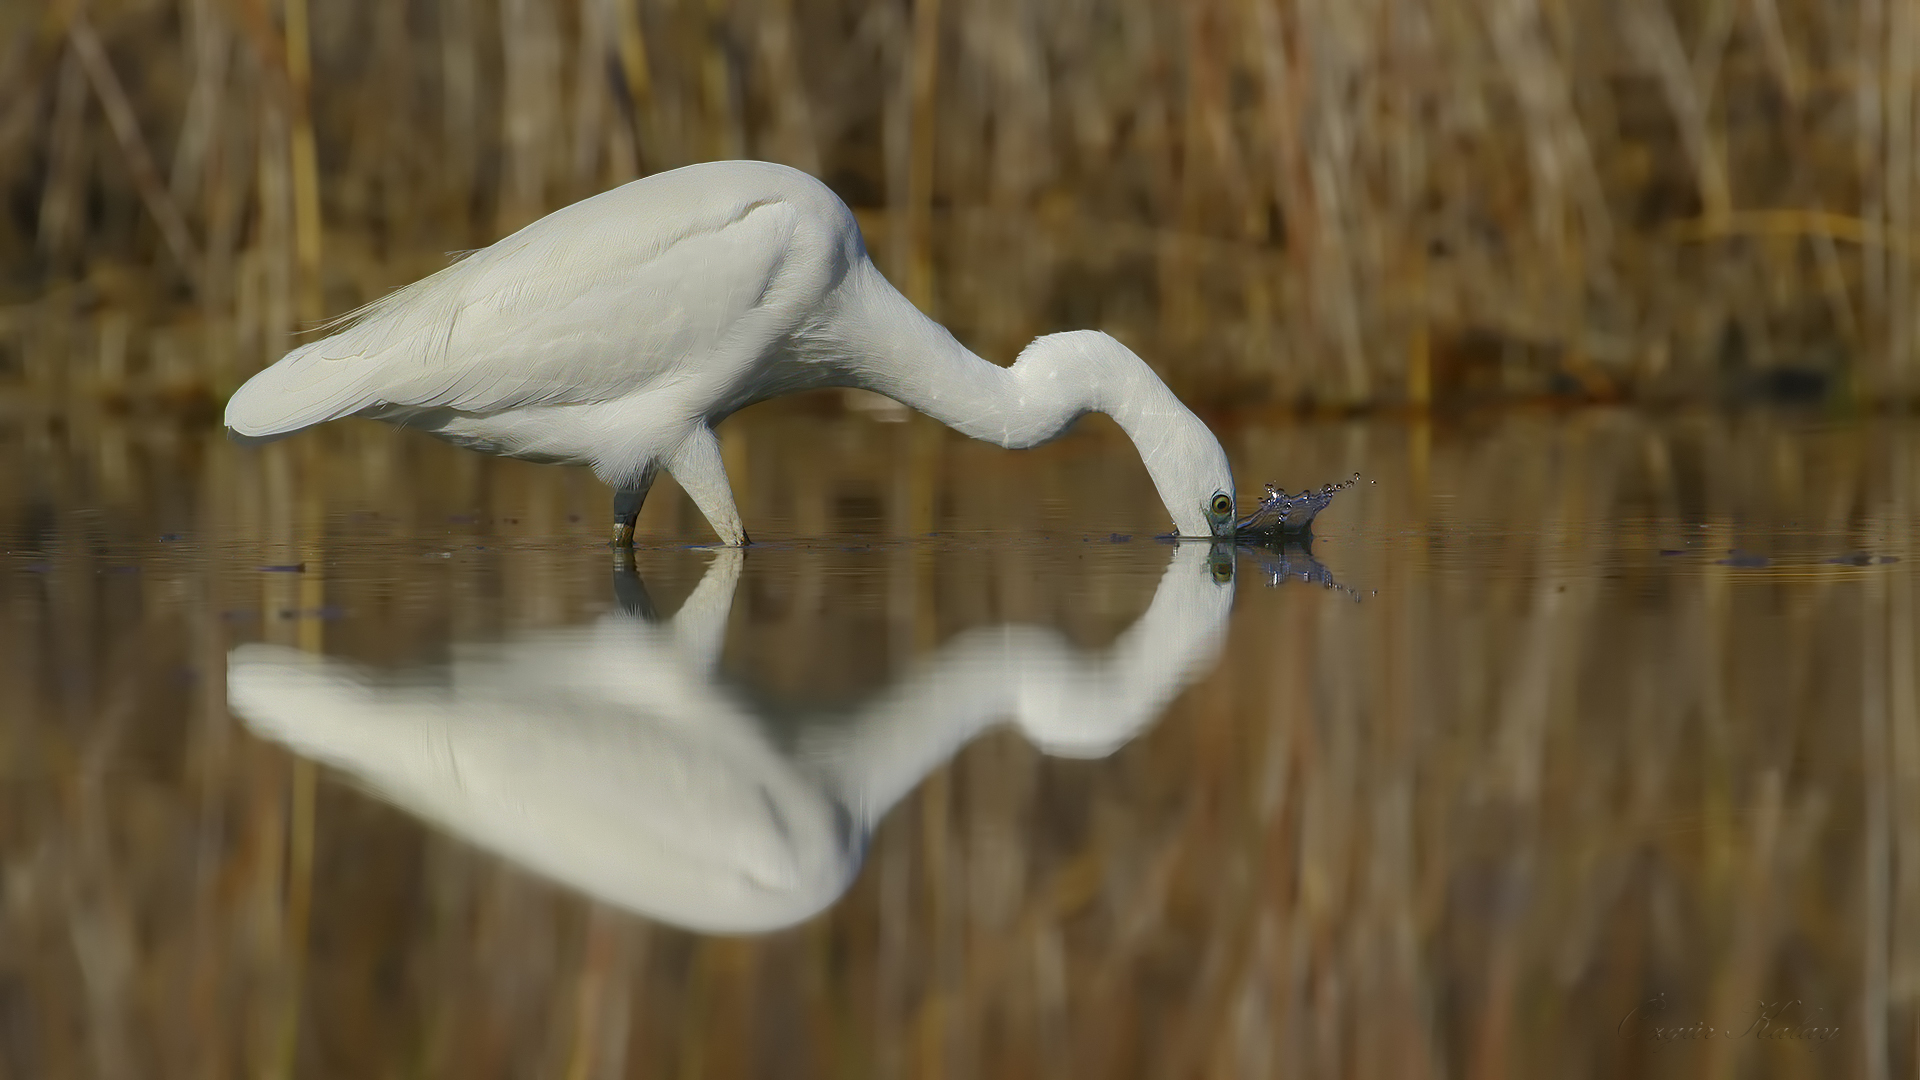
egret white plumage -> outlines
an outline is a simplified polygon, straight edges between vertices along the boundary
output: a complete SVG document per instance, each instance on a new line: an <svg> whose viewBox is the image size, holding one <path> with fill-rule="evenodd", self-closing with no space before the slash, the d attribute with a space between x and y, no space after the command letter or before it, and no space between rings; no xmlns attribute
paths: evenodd
<svg viewBox="0 0 1920 1080"><path fill-rule="evenodd" d="M418 428L464 447L541 462L586 464L615 490L615 543L631 544L633 522L656 475L664 468L687 492L725 543L748 542L722 463L714 425L746 405L806 388L859 387L879 392L970 436L1014 449L1050 441L1086 412L1108 413L1133 440L1180 536L1232 535L1234 483L1220 442L1138 356L1107 334L1085 330L1038 337L1006 368L972 354L891 286L870 262L852 212L824 185L802 172L765 162L731 161L696 165L643 178L563 208L457 263L344 317L338 332L294 349L239 388L226 408L226 427L249 439L275 439L329 420L360 415Z"/></svg>

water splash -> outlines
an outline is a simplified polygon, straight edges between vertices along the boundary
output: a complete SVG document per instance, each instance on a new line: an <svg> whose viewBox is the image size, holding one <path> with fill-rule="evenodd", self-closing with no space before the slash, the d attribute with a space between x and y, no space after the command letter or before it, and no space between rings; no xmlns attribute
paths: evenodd
<svg viewBox="0 0 1920 1080"><path fill-rule="evenodd" d="M1305 489L1296 494L1290 494L1272 483L1267 484L1265 494L1252 513L1235 524L1236 534L1271 535L1306 533L1314 518L1331 503L1338 493L1356 486L1361 478L1358 472L1344 482L1324 485L1318 489Z"/></svg>

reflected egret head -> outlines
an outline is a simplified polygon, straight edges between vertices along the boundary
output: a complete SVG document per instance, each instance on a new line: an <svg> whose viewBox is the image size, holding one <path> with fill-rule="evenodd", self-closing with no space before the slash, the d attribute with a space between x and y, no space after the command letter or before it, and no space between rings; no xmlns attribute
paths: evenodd
<svg viewBox="0 0 1920 1080"><path fill-rule="evenodd" d="M1234 580L1236 553L1233 545L1217 542L1209 546L1208 565L1212 579L1216 585L1231 585Z"/></svg>

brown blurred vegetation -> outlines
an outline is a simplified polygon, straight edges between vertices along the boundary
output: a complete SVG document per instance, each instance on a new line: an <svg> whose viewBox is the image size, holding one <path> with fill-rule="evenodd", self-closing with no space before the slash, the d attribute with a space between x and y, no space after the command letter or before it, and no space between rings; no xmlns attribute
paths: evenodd
<svg viewBox="0 0 1920 1080"><path fill-rule="evenodd" d="M1914 320L1920 7L1910 0L969 0L328 0L17 0L0 6L0 289L0 383L45 401L97 395L139 403L216 397L285 348L293 332L437 267L445 251L482 246L552 208L653 170L737 155L782 160L825 177L861 213L882 269L984 354L1006 358L1034 332L1096 324L1129 337L1187 394L1216 402L1424 405L1518 396L1676 400L1764 396L1903 403L1919 391Z"/></svg>

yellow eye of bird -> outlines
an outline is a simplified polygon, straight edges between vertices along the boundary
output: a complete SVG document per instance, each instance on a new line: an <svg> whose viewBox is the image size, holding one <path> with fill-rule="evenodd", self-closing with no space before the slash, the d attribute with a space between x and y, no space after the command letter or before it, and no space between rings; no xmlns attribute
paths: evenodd
<svg viewBox="0 0 1920 1080"><path fill-rule="evenodd" d="M1224 515L1230 512L1233 507L1232 499L1224 494L1217 494L1212 501L1212 510L1215 515Z"/></svg>

